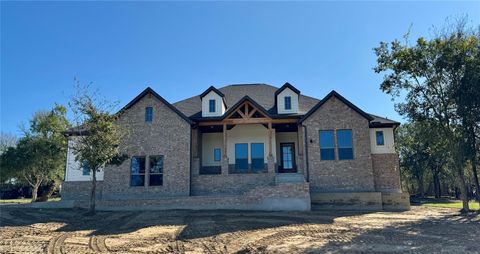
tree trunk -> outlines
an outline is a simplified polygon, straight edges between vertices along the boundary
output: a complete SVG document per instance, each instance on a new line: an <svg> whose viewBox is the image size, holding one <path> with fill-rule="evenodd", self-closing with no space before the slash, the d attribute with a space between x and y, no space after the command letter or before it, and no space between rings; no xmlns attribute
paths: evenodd
<svg viewBox="0 0 480 254"><path fill-rule="evenodd" d="M40 184L34 184L32 187L32 199L31 201L32 203L36 201L36 199L37 201L38 191Z"/></svg>
<svg viewBox="0 0 480 254"><path fill-rule="evenodd" d="M458 175L458 179L460 191L460 195L463 205L461 211L463 213L467 212L469 211L468 196L468 192L465 180L464 171L462 165L459 165L457 162L455 167Z"/></svg>
<svg viewBox="0 0 480 254"><path fill-rule="evenodd" d="M472 144L471 163L472 171L474 178L476 190L475 197L480 206L480 187L477 170L477 161L476 157L477 153L476 139L475 130L473 126L470 126L469 131L471 133L469 133L472 139Z"/></svg>
<svg viewBox="0 0 480 254"><path fill-rule="evenodd" d="M95 214L95 210L96 194L96 169L93 169L91 170L92 174L92 185L91 192L90 205L89 212L87 212L91 215Z"/></svg>
<svg viewBox="0 0 480 254"><path fill-rule="evenodd" d="M435 198L441 198L441 193L439 177L439 173L438 166L433 166L435 167L432 167L433 180L434 188Z"/></svg>
<svg viewBox="0 0 480 254"><path fill-rule="evenodd" d="M418 189L417 191L420 198L423 198L424 196L424 184L423 177L419 176L418 178L417 176L418 185Z"/></svg>

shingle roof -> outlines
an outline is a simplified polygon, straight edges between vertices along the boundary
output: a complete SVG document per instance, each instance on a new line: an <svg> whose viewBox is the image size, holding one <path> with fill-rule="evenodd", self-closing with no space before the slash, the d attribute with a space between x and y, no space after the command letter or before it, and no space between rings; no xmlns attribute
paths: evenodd
<svg viewBox="0 0 480 254"><path fill-rule="evenodd" d="M279 88L266 84L236 84L234 85L228 85L217 90L221 91L225 96L225 101L227 105L227 109L234 105L245 96L249 97L268 111L268 113L274 116L278 114L275 105L275 93ZM174 103L173 105L187 116L195 118L201 117L201 101L200 96L196 96ZM302 115L309 111L312 107L316 105L320 100L307 96L299 94L299 111L298 115Z"/></svg>

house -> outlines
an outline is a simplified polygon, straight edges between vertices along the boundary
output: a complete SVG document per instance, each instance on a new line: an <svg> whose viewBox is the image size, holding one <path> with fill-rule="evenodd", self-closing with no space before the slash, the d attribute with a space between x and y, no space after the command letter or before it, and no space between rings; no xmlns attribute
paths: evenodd
<svg viewBox="0 0 480 254"><path fill-rule="evenodd" d="M129 136L122 142L121 151L130 157L119 166L108 166L98 174L97 205L99 209L238 209L265 210L311 210L311 203L325 208L363 209L368 210L393 209L409 209L408 194L402 193L400 185L399 160L394 147L394 130L400 123L364 112L335 91L330 92L322 100L303 95L294 85L287 83L279 88L265 84L249 84L229 85L221 88L209 87L202 94L171 104L150 88L146 89L119 111L119 124L129 129ZM91 183L89 172L75 159L71 148L80 132L74 128L66 132L69 142L65 179L62 186L62 199L74 201L77 206L87 205Z"/></svg>

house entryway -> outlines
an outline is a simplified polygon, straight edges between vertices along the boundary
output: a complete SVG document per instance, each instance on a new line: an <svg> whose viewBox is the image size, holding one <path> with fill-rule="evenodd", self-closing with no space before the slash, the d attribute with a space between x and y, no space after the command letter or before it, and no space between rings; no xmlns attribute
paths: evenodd
<svg viewBox="0 0 480 254"><path fill-rule="evenodd" d="M280 143L280 164L278 170L279 173L296 173L297 171L296 165L295 162L295 144L293 143Z"/></svg>

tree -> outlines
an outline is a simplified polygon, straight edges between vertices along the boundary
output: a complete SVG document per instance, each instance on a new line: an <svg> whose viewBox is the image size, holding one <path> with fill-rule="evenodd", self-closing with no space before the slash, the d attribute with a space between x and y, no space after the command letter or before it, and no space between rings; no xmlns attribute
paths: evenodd
<svg viewBox="0 0 480 254"><path fill-rule="evenodd" d="M403 44L396 40L391 43L381 42L379 47L374 49L377 56L377 65L374 69L376 73L387 72L380 86L381 90L395 98L402 96L406 101L395 104L397 111L402 115L406 116L412 121L427 121L435 123L435 129L446 141L446 153L455 161L452 165L457 177L463 203L463 211L469 210L464 168L466 164L466 157L468 156L467 143L464 137L465 121L459 113L458 103L454 95L462 85L470 86L476 78L466 80L467 63L472 62L472 58L478 55L478 35L467 29L463 20L456 24L447 26L445 31L431 39L419 38L413 46L408 45L408 33L405 37L407 42Z"/></svg>
<svg viewBox="0 0 480 254"><path fill-rule="evenodd" d="M11 134L3 132L0 132L0 155L4 153L7 149L11 147L15 147L17 143L17 137Z"/></svg>
<svg viewBox="0 0 480 254"><path fill-rule="evenodd" d="M90 201L90 206L88 214L95 214L96 192L96 173L107 165L114 163L120 163L121 158L125 158L119 152L119 147L121 140L124 136L125 132L117 123L117 116L109 113L107 101L100 101L95 93L91 93L88 86L83 87L77 83L78 94L73 97L70 104L77 118L78 130L80 130L72 148L74 152L76 160L81 162L89 168L92 178L92 183Z"/></svg>
<svg viewBox="0 0 480 254"><path fill-rule="evenodd" d="M25 136L20 139L15 147L10 147L0 156L0 160L2 171L2 181L6 178L14 178L25 181L32 187L32 202L37 200L37 195L40 185L49 181L57 181L63 178L63 168L66 158L66 145L65 140L62 136L62 132L66 130L69 125L66 115L66 108L57 104L51 111L45 112L37 112L30 122L30 130L25 133Z"/></svg>

